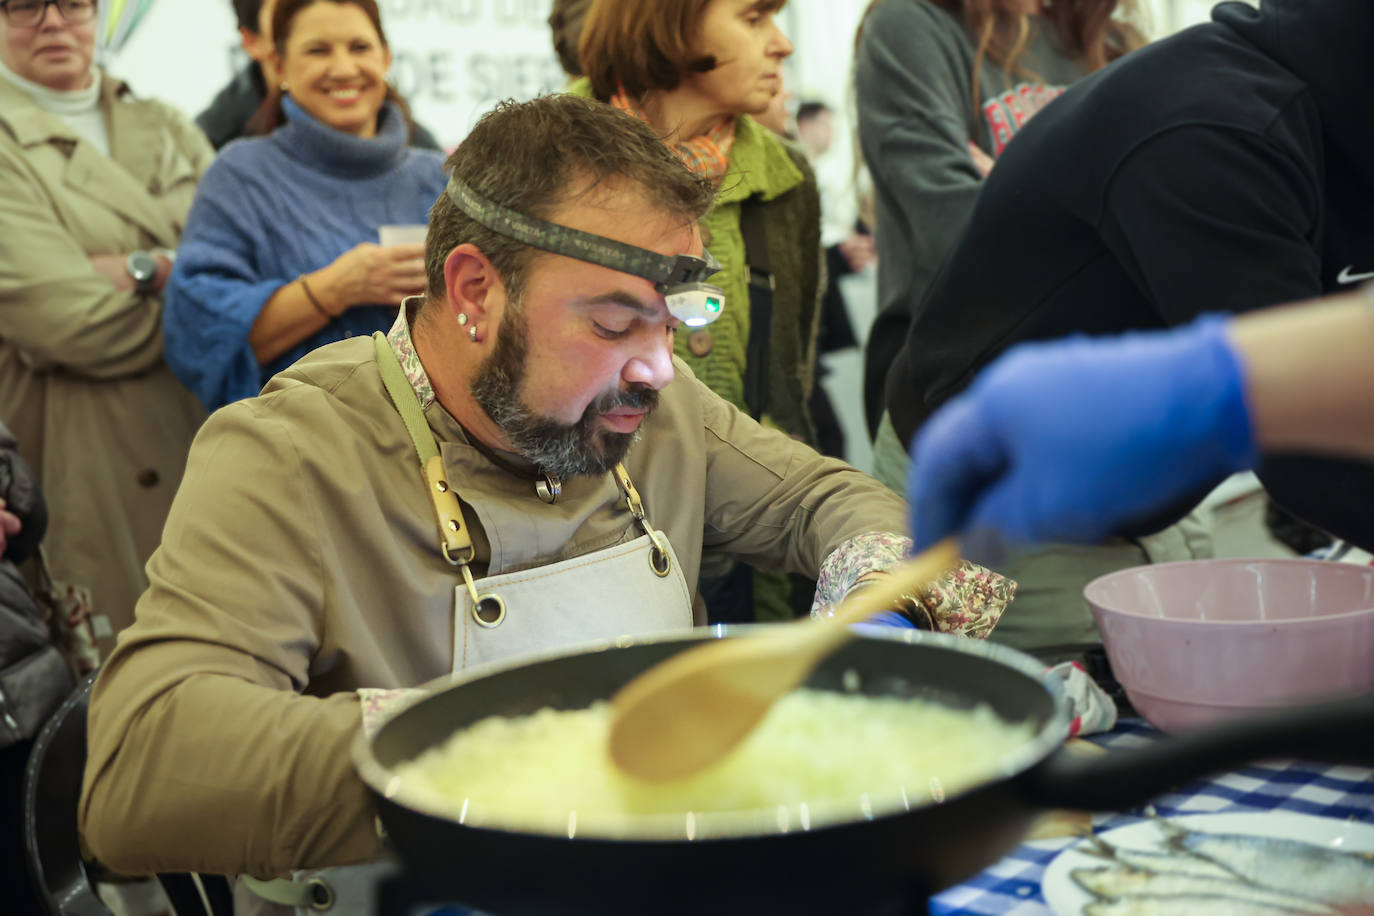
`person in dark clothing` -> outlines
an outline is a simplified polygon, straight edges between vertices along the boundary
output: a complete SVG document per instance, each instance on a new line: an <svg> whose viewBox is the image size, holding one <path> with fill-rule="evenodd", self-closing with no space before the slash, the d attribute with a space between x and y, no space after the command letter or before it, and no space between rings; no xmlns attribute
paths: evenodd
<svg viewBox="0 0 1374 916"><path fill-rule="evenodd" d="M1258 9L1236 2L1219 4L1208 22L1148 46L1078 83L1022 129L989 176L958 243L916 311L911 331L887 378L886 404L902 442L908 440L936 408L968 386L978 371L1015 343L1080 333L1101 334L1178 326L1207 311L1241 312L1339 291L1374 275L1374 124L1366 111L1374 80L1368 49L1374 41L1374 7L1365 0L1263 0ZM1290 457L1265 459L1257 472L1273 498L1299 516L1361 546L1374 545L1374 468L1362 462ZM1204 489L1137 526L1139 531L1156 531L1196 503Z"/></svg>
<svg viewBox="0 0 1374 916"><path fill-rule="evenodd" d="M6 427L0 423L0 885L5 888L6 912L24 916L44 912L26 870L22 833L22 801L23 775L35 735L73 686L73 676L58 649L52 644L45 618L17 565L35 555L47 526L47 510L35 476L19 455L17 444Z"/></svg>
<svg viewBox="0 0 1374 916"><path fill-rule="evenodd" d="M216 150L241 137L253 134L248 125L269 94L267 85L278 80L273 70L272 55L273 45L270 26L272 7L270 0L232 0L243 49L250 59L215 96L207 107L194 119ZM410 145L416 148L443 150L436 138L426 128L412 120L410 124Z"/></svg>
<svg viewBox="0 0 1374 916"><path fill-rule="evenodd" d="M581 77L583 73L577 52L584 20L591 5L591 0L553 0L552 9L547 21L551 30L554 49L564 70L570 78Z"/></svg>
<svg viewBox="0 0 1374 916"><path fill-rule="evenodd" d="M847 303L839 284L839 278L863 270L874 258L872 237L858 220L850 185L838 185L823 167L833 141L833 110L822 101L806 100L798 105L791 136L775 131L801 145L816 172L821 198L821 228L826 284L821 295L817 345L818 356L858 346ZM824 455L844 459L846 442L837 411L822 380L829 376L829 367L819 358L816 365L816 380L807 404L816 430L816 448Z"/></svg>
<svg viewBox="0 0 1374 916"><path fill-rule="evenodd" d="M267 94L267 88L271 64L270 7L264 12L264 0L232 0L242 47L249 60L216 95L207 108L194 119L216 150L243 135L245 126L256 112Z"/></svg>

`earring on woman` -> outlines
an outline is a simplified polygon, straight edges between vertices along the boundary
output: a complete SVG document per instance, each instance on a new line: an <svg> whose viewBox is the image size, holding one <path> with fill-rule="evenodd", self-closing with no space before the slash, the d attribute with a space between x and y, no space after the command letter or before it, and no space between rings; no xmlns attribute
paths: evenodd
<svg viewBox="0 0 1374 916"><path fill-rule="evenodd" d="M460 326L464 326L468 324L469 319L466 313L458 313L457 318L457 322Z"/></svg>
<svg viewBox="0 0 1374 916"><path fill-rule="evenodd" d="M469 334L470 340L474 343L478 343L478 330L475 325L469 329Z"/></svg>
<svg viewBox="0 0 1374 916"><path fill-rule="evenodd" d="M279 86L280 92L285 93L289 93L289 87L286 81L282 81Z"/></svg>

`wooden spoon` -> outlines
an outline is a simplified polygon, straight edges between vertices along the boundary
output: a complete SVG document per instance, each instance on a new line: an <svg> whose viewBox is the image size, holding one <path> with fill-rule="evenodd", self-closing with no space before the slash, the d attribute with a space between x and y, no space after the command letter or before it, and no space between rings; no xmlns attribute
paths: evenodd
<svg viewBox="0 0 1374 916"><path fill-rule="evenodd" d="M797 687L823 658L855 635L849 627L895 605L902 595L923 587L959 561L958 543L947 539L890 571L891 575L852 593L835 610L833 617L774 626L749 637L715 640L676 655L637 676L612 696L612 721L609 740L611 759L623 772L645 780L663 781L685 777L717 762L752 731L779 697Z"/></svg>

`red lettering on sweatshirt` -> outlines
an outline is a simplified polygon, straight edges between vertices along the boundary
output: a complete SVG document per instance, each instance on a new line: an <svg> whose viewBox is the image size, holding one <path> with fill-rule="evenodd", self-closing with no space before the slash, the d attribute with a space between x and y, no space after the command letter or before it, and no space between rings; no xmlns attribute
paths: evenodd
<svg viewBox="0 0 1374 916"><path fill-rule="evenodd" d="M1033 116L1064 92L1066 87L1022 83L1010 90L986 101L983 110L992 140L994 157L999 156L1011 139Z"/></svg>

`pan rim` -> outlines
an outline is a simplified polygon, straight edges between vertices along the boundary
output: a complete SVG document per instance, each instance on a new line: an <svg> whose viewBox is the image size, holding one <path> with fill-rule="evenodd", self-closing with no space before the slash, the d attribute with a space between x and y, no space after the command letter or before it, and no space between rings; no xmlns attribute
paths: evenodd
<svg viewBox="0 0 1374 916"><path fill-rule="evenodd" d="M582 842L696 843L782 837L842 828L899 817L928 808L938 807L1016 777L1052 754L1069 736L1070 706L1060 678L1049 676L1045 665L1026 653L995 643L946 634L882 627L864 627L856 635L856 641L869 640L916 645L978 657L1009 667L1039 685L1051 696L1051 713L1028 740L1004 756L983 777L936 800L909 801L903 792L866 793L849 801L812 805L809 817L792 817L780 825L777 808L637 816L622 829L611 829L601 822L580 830L576 823L555 830L546 825L469 822L470 811L460 818L457 803L423 786L405 783L373 753L373 741L384 731L386 722L370 738L359 729L350 751L356 771L373 793L402 808L471 829L523 836ZM743 636L777 624L715 626L598 640L485 664L438 678L420 686L423 692L387 720L447 689L541 662L641 645Z"/></svg>

